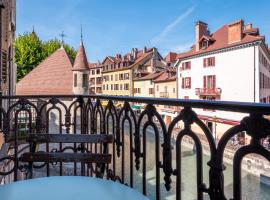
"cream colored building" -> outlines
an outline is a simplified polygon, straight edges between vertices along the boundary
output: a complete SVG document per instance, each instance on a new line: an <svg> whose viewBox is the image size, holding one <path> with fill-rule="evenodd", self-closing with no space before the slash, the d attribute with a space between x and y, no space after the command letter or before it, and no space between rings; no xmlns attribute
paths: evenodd
<svg viewBox="0 0 270 200"><path fill-rule="evenodd" d="M163 70L167 68L166 62L164 62L160 54L158 53L156 48L151 48L149 49L145 48L142 50L138 50L133 48L131 52L123 56L118 54L114 57L109 56L105 58L102 64L103 65L102 74L103 79L102 82L102 93L106 95L134 96L134 80L139 77L143 77L150 74Z"/></svg>
<svg viewBox="0 0 270 200"><path fill-rule="evenodd" d="M154 80L160 76L164 72L159 72L151 74L150 74L143 77L134 79L134 96L141 97L155 97L155 86L153 80Z"/></svg>
<svg viewBox="0 0 270 200"><path fill-rule="evenodd" d="M102 68L101 63L97 62L99 63L89 63L89 94L102 94Z"/></svg>
<svg viewBox="0 0 270 200"><path fill-rule="evenodd" d="M167 70L162 73L159 77L153 80L155 88L155 97L158 98L177 98L177 88L176 75L176 71L174 70ZM157 105L157 110L164 120L165 124L168 125L170 124L174 117L176 117L179 111L179 107L162 105Z"/></svg>

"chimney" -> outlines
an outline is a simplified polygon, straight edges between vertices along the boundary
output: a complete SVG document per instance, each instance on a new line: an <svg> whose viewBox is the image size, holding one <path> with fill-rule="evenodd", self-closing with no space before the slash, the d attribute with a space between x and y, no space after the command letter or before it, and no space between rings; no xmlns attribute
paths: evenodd
<svg viewBox="0 0 270 200"><path fill-rule="evenodd" d="M232 23L228 25L228 44L230 44L241 41L242 40L243 32L243 20L239 20L237 21Z"/></svg>
<svg viewBox="0 0 270 200"><path fill-rule="evenodd" d="M208 24L205 23L201 21L197 21L199 22L196 22L195 29L195 33L196 47L196 51L199 51L200 50L200 46L199 42L200 38L204 35L207 35L208 37L209 33L208 28Z"/></svg>
<svg viewBox="0 0 270 200"><path fill-rule="evenodd" d="M143 50L143 53L146 53L147 51L147 47L145 46Z"/></svg>
<svg viewBox="0 0 270 200"><path fill-rule="evenodd" d="M133 57L136 61L137 58L138 50L136 47L133 52Z"/></svg>
<svg viewBox="0 0 270 200"><path fill-rule="evenodd" d="M245 26L244 30L252 29L252 23L250 23L246 25Z"/></svg>
<svg viewBox="0 0 270 200"><path fill-rule="evenodd" d="M121 59L121 54L116 54L116 58L119 59Z"/></svg>

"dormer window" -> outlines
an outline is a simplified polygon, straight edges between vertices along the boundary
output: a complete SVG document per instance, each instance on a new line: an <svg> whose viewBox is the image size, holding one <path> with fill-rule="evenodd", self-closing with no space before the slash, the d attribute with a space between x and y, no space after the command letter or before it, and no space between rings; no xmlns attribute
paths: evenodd
<svg viewBox="0 0 270 200"><path fill-rule="evenodd" d="M201 47L202 49L206 49L208 46L208 41L204 40L201 42Z"/></svg>

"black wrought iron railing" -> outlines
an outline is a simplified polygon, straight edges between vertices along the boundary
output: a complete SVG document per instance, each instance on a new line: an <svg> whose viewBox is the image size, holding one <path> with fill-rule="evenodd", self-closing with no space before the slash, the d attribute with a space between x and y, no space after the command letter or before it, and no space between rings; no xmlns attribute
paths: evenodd
<svg viewBox="0 0 270 200"><path fill-rule="evenodd" d="M73 96L63 95L61 96L23 96L1 97L3 101L11 102L8 108L0 108L1 116L1 128L4 135L5 151L8 143L8 152L0 154L0 173L2 184L23 179L27 173L27 163L21 163L18 159L23 151L29 151L29 147L24 139L29 134L49 133L68 134L113 134L115 143L108 149L112 155L112 163L107 166L105 177L128 185L137 189L152 199L186 199L187 191L191 191L193 199L202 199L221 200L230 199L239 200L243 198L242 186L241 165L244 157L249 154L256 154L262 156L270 162L270 153L268 148L261 142L270 136L270 123L266 116L270 114L270 104L264 104L212 101L130 97L110 96L82 95ZM198 115L199 109L214 109L218 111L234 112L243 114L243 118L238 125L233 125L223 133L219 140L215 139L214 129L210 128ZM67 164L59 163L36 163L34 177L56 175L80 175L95 176L95 166L82 163ZM53 152L73 151L78 152L86 150L92 152L101 152L101 147L94 145L83 146L75 142L71 147L64 144L54 145L48 144L39 146L39 151ZM229 177L224 176L226 171L224 159L224 155L227 147L235 137L243 132L247 134L250 139L244 144L238 146L232 154L232 172ZM165 121L157 109L156 105L176 106L180 108L176 116L168 125ZM189 166L185 165L183 150L186 137L190 138L188 144L193 144L193 150L188 152L195 151L194 157L195 163ZM188 179L195 179L193 187L187 188L185 181L190 180L182 180L184 170L189 173ZM232 188L227 191L224 182L224 178L232 179ZM132 109L132 104L143 104L141 113ZM209 156L204 156L206 148L208 152Z"/></svg>

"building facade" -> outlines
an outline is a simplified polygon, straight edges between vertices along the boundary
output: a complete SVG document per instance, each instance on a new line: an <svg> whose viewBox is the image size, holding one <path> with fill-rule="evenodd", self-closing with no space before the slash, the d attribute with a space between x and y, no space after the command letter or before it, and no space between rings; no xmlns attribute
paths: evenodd
<svg viewBox="0 0 270 200"><path fill-rule="evenodd" d="M167 70L161 73L161 75L153 80L154 84L154 89L155 97L158 98L177 98L177 89L176 74L176 70L174 69L170 69L172 70ZM173 119L177 116L180 110L176 108L178 107L173 106L161 105L157 105L157 110L162 117L166 125L169 125Z"/></svg>
<svg viewBox="0 0 270 200"><path fill-rule="evenodd" d="M126 54L123 56L118 54L114 57L110 56L106 57L102 63L102 78L103 76L102 85L102 93L107 95L134 96L134 80L139 77L143 77L150 74L166 69L167 67L166 63L158 52L156 48L151 48L149 49L145 47L142 51L135 48L133 48L131 52Z"/></svg>
<svg viewBox="0 0 270 200"><path fill-rule="evenodd" d="M260 35L258 28L253 28L251 24L245 25L242 19L238 21L225 25L212 34L209 32L207 23L198 21L195 27L195 43L189 51L177 55L177 61L175 65L178 71L177 75L178 97L182 99L193 99L216 100L230 101L253 102L270 102L270 55L264 40L264 37ZM210 110L197 110L201 118L209 122L209 129L218 129L219 127L223 129L225 125L237 124L242 118L243 114Z"/></svg>
<svg viewBox="0 0 270 200"><path fill-rule="evenodd" d="M1 51L0 60L1 65L0 70L0 93L3 95L14 95L15 93L16 79L16 66L14 63L14 52L13 43L15 39L16 23L16 0L0 0L1 11L0 16L1 20L0 41L0 47Z"/></svg>
<svg viewBox="0 0 270 200"><path fill-rule="evenodd" d="M89 94L102 94L102 68L101 63L97 62L99 63L89 63Z"/></svg>

